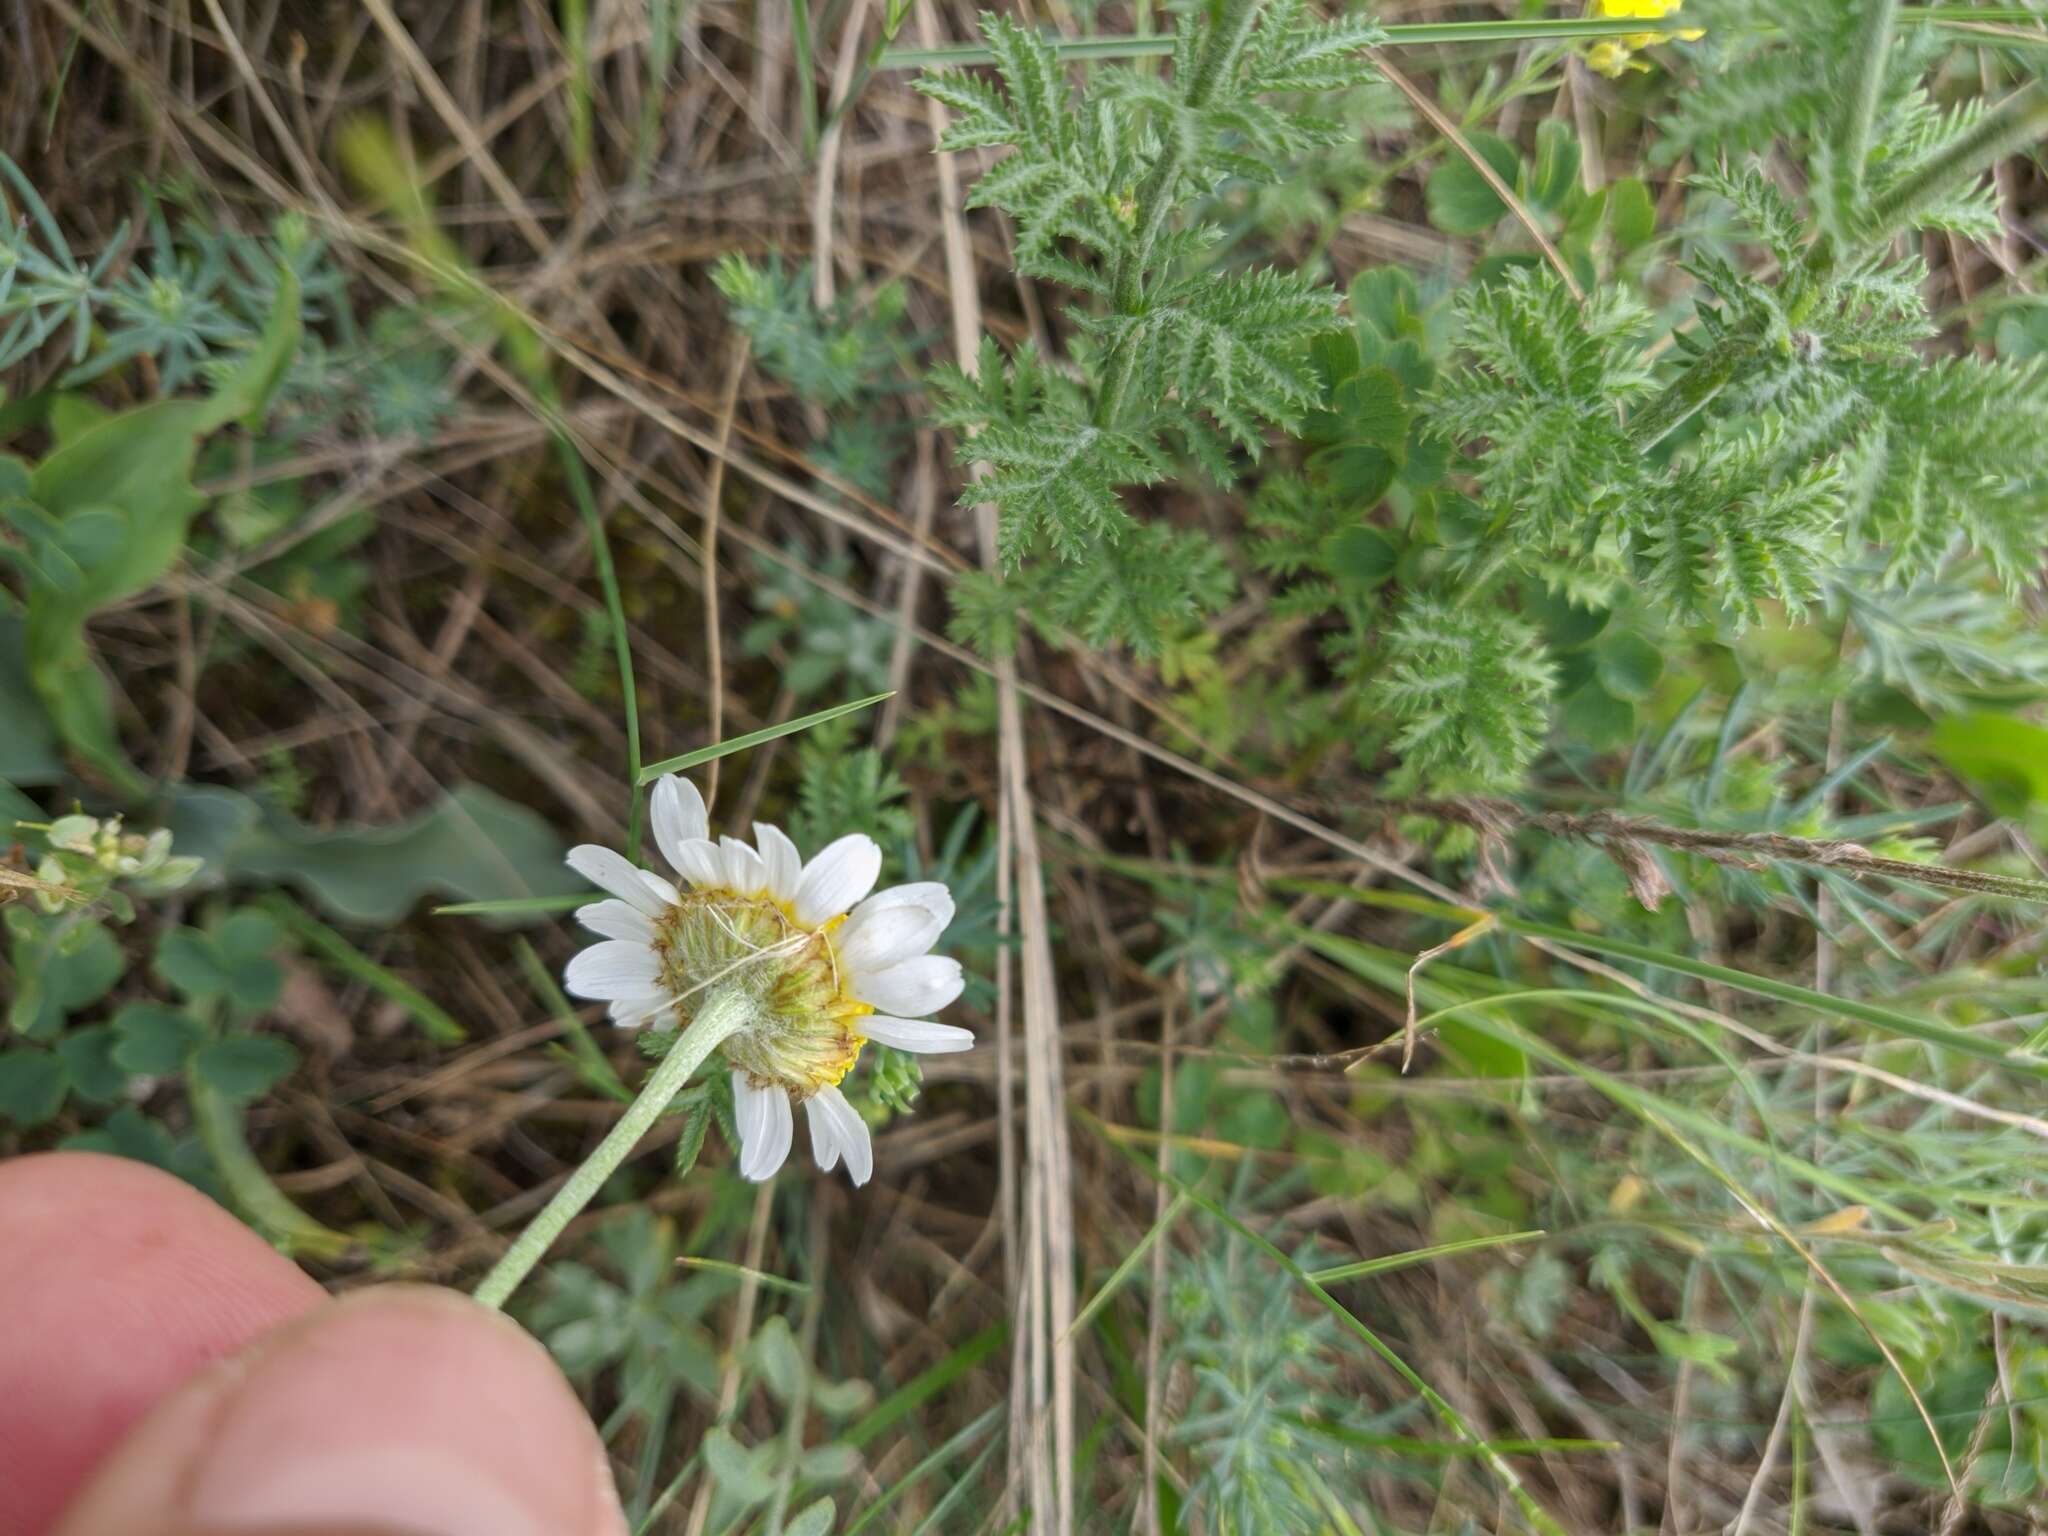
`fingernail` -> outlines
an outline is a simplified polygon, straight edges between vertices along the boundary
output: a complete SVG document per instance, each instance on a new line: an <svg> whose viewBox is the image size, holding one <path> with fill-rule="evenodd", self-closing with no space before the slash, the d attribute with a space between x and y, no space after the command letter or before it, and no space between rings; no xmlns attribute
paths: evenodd
<svg viewBox="0 0 2048 1536"><path fill-rule="evenodd" d="M348 1525L379 1526L429 1536L596 1536L616 1529L602 1451L588 1418L544 1350L510 1323L449 1293L394 1288L339 1305L262 1354L219 1406L207 1448L190 1475L182 1515L192 1526L221 1533Z"/></svg>

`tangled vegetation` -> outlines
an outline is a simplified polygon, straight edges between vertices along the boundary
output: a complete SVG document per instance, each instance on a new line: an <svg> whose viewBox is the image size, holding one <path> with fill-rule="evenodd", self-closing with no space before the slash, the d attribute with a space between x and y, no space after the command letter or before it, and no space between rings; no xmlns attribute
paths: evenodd
<svg viewBox="0 0 2048 1536"><path fill-rule="evenodd" d="M635 1531L741 1536L901 1533L2026 1532L2048 1523L2048 169L2048 10L1867 0L1670 0L1318 8L1293 0L943 10L926 2L367 5L359 14L27 0L0 49L0 885L0 1156L78 1147L152 1162L208 1192L337 1291L399 1278L475 1287L544 1340L592 1409ZM754 1021L713 1002L734 1074L670 1053L682 960L803 950ZM849 833L922 925L888 963L965 968L915 989L858 946L866 889L797 892ZM602 1141L664 1066L675 1076L644 1140ZM685 886L650 898L624 863L662 855ZM514 1239L565 1188L546 1263Z"/></svg>

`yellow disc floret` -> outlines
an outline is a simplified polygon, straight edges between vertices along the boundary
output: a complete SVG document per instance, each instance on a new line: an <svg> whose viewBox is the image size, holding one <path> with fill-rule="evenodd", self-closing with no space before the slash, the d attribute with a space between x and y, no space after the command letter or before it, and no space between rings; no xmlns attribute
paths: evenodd
<svg viewBox="0 0 2048 1536"><path fill-rule="evenodd" d="M754 1022L724 1043L725 1058L759 1087L782 1086L801 1102L827 1086L837 1086L856 1062L866 1039L852 1026L874 1008L849 996L830 934L844 919L838 916L815 930L799 924L787 906L765 897L743 897L727 890L689 890L655 922L655 948L664 989L675 999L680 1024L688 1025L696 1005L729 981L746 988L754 997Z"/></svg>

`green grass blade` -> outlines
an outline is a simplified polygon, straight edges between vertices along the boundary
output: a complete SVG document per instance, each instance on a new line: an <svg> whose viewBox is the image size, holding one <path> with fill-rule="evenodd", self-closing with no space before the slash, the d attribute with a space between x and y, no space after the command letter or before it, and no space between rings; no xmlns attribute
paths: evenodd
<svg viewBox="0 0 2048 1536"><path fill-rule="evenodd" d="M1560 17L1459 22L1390 24L1385 29L1388 48L1440 45L1564 42L1622 36L1643 31L1641 18ZM1068 62L1172 56L1173 40L1170 36L1134 35L1050 40L1061 59ZM1937 6L1902 7L1897 18L1904 25L1976 25L2038 21L2039 13L2022 6ZM990 51L978 45L966 44L931 48L887 49L876 66L883 70L930 69L991 64ZM2034 39L1999 37L2000 45L2026 45ZM1697 24L1688 16L1687 27Z"/></svg>
<svg viewBox="0 0 2048 1536"><path fill-rule="evenodd" d="M592 893L494 899L443 905L430 909L433 916L483 916L553 914L572 910L591 901Z"/></svg>
<svg viewBox="0 0 2048 1536"><path fill-rule="evenodd" d="M1331 1284L1397 1270L1464 1253L1540 1239L1546 1235L1541 1228L1458 1240L1429 1247L1309 1272L1309 1277L1319 1284Z"/></svg>
<svg viewBox="0 0 2048 1536"><path fill-rule="evenodd" d="M555 978L523 936L515 941L515 953L530 985L562 1023L571 1043L563 1052L586 1082L598 1091L622 1103L630 1103L633 1095L617 1074Z"/></svg>
<svg viewBox="0 0 2048 1536"><path fill-rule="evenodd" d="M1461 1414L1386 1343L1285 1252L1213 1200L1187 1186L1161 1166L1120 1142L1101 1121L1077 1107L1074 1112L1112 1148L1151 1178L1176 1191L1249 1242L1303 1286L1343 1326L1388 1364L1430 1407L1448 1430L1485 1462L1513 1500L1530 1526L1544 1536L1564 1536L1563 1530L1536 1500L1502 1456L1474 1431Z"/></svg>
<svg viewBox="0 0 2048 1536"><path fill-rule="evenodd" d="M2048 1062L2036 1061L2010 1047L1942 1023L1862 1001L1821 993L1803 986L1680 955L1646 945L1502 915L1500 922L1504 930L1526 937L1540 937L1559 944L1645 963L1756 995L1853 1020L1884 1031L1997 1064L2048 1081Z"/></svg>
<svg viewBox="0 0 2048 1536"><path fill-rule="evenodd" d="M838 1438L859 1449L928 1400L970 1372L1003 1345L1008 1337L1008 1325L997 1323L971 1337L940 1360L883 1399Z"/></svg>
<svg viewBox="0 0 2048 1536"><path fill-rule="evenodd" d="M893 696L893 692L884 692L866 698L842 704L649 765L638 771L636 782L643 787L667 773L685 770L878 704Z"/></svg>
<svg viewBox="0 0 2048 1536"><path fill-rule="evenodd" d="M647 782L641 768L641 733L629 637L617 575L601 514L598 510L583 457L565 431L555 433L556 449L591 543L593 559L604 597L624 705L628 753L628 778L636 788L629 805L626 857L637 861L641 831L641 807L637 787Z"/></svg>
<svg viewBox="0 0 2048 1536"><path fill-rule="evenodd" d="M1005 1412L1004 1406L999 1404L985 1411L911 1468L907 1473L879 1496L840 1536L858 1536L900 1497L949 1462L955 1454L973 1444L1001 1421Z"/></svg>
<svg viewBox="0 0 2048 1536"><path fill-rule="evenodd" d="M467 1039L469 1033L459 1022L417 988L357 949L346 937L303 911L297 904L278 894L269 894L256 903L296 937L353 979L363 983L405 1012L430 1039L440 1044L457 1044Z"/></svg>
<svg viewBox="0 0 2048 1536"><path fill-rule="evenodd" d="M1070 1337L1082 1329L1128 1280L1140 1262L1158 1240L1171 1228L1188 1203L1185 1196L1178 1195L1076 1316L1066 1331L1065 1337Z"/></svg>

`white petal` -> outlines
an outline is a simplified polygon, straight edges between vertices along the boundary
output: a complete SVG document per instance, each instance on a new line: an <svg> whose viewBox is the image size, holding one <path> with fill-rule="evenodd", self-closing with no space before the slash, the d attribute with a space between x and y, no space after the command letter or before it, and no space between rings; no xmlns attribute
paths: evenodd
<svg viewBox="0 0 2048 1536"><path fill-rule="evenodd" d="M834 946L849 983L858 995L859 979L928 952L944 927L936 913L916 905L899 905L876 910L864 903L834 936Z"/></svg>
<svg viewBox="0 0 2048 1536"><path fill-rule="evenodd" d="M873 1152L868 1128L857 1112L836 1087L825 1087L806 1103L815 1112L827 1116L831 1121L838 1152L843 1154L852 1183L858 1188L870 1180L873 1172Z"/></svg>
<svg viewBox="0 0 2048 1536"><path fill-rule="evenodd" d="M706 839L693 839L679 846L675 855L675 862L679 873L693 885L702 888L723 886L725 878L724 861L716 843Z"/></svg>
<svg viewBox="0 0 2048 1536"><path fill-rule="evenodd" d="M740 1141L738 1167L743 1176L752 1177L750 1169L764 1138L770 1113L770 1094L776 1090L756 1088L747 1073L736 1070L730 1074L735 1106L735 1125Z"/></svg>
<svg viewBox="0 0 2048 1536"><path fill-rule="evenodd" d="M727 836L719 840L727 886L739 895L752 897L760 895L766 889L767 877L764 863L754 848L738 839Z"/></svg>
<svg viewBox="0 0 2048 1536"><path fill-rule="evenodd" d="M709 829L707 813L701 795L693 783L670 773L657 781L652 792L651 819L655 840L663 855L679 874L689 874L677 856L684 843L707 838Z"/></svg>
<svg viewBox="0 0 2048 1536"><path fill-rule="evenodd" d="M758 850L766 871L766 892L772 899L785 903L794 902L801 880L803 860L796 846L778 826L756 822L754 828Z"/></svg>
<svg viewBox="0 0 2048 1536"><path fill-rule="evenodd" d="M792 908L798 924L813 928L846 911L869 893L879 875L882 855L878 845L866 835L855 833L838 839L805 866Z"/></svg>
<svg viewBox="0 0 2048 1536"><path fill-rule="evenodd" d="M965 986L960 963L951 957L924 955L861 977L853 995L886 1013L909 1019L932 1014L954 1002Z"/></svg>
<svg viewBox="0 0 2048 1536"><path fill-rule="evenodd" d="M655 990L660 970L658 958L647 945L627 940L609 940L587 947L571 959L564 971L564 990L577 997L606 1000L643 996Z"/></svg>
<svg viewBox="0 0 2048 1536"><path fill-rule="evenodd" d="M947 887L942 882L915 882L882 890L869 897L856 908L850 921L858 920L863 914L906 905L923 907L937 915L942 929L951 923L955 912L954 902Z"/></svg>
<svg viewBox="0 0 2048 1536"><path fill-rule="evenodd" d="M608 1009L608 1015L615 1026L622 1028L651 1027L658 1029L669 1029L675 1026L676 1018L672 1008L672 999L665 993L639 995L613 1000Z"/></svg>
<svg viewBox="0 0 2048 1536"><path fill-rule="evenodd" d="M904 1051L923 1054L951 1053L971 1049L976 1044L974 1035L966 1029L925 1020L913 1020L875 1014L857 1021L854 1027L868 1039Z"/></svg>
<svg viewBox="0 0 2048 1536"><path fill-rule="evenodd" d="M639 875L649 890L667 906L672 906L680 902L680 893L673 884L651 871L641 870Z"/></svg>
<svg viewBox="0 0 2048 1536"><path fill-rule="evenodd" d="M627 902L613 899L584 906L576 911L575 916L585 928L606 938L652 944L655 930L648 918Z"/></svg>
<svg viewBox="0 0 2048 1536"><path fill-rule="evenodd" d="M820 1169L828 1172L837 1165L840 1155L839 1143L831 1116L821 1103L818 1095L805 1102L806 1115L809 1128L814 1159Z"/></svg>
<svg viewBox="0 0 2048 1536"><path fill-rule="evenodd" d="M752 1139L748 1138L746 1124L742 1123L743 1152L740 1167L743 1176L756 1182L763 1182L773 1177L786 1161L793 1139L793 1116L788 1091L778 1086L760 1090L748 1089L754 1100L755 1129Z"/></svg>
<svg viewBox="0 0 2048 1536"><path fill-rule="evenodd" d="M756 822L753 826L756 847L763 862L766 879L765 893L772 899L785 904L793 904L800 886L803 870L803 859L795 843L778 827L772 824Z"/></svg>
<svg viewBox="0 0 2048 1536"><path fill-rule="evenodd" d="M667 904L647 883L647 876L617 852L600 846L586 844L570 849L566 861L570 867L607 893L628 903L649 917L659 917Z"/></svg>

